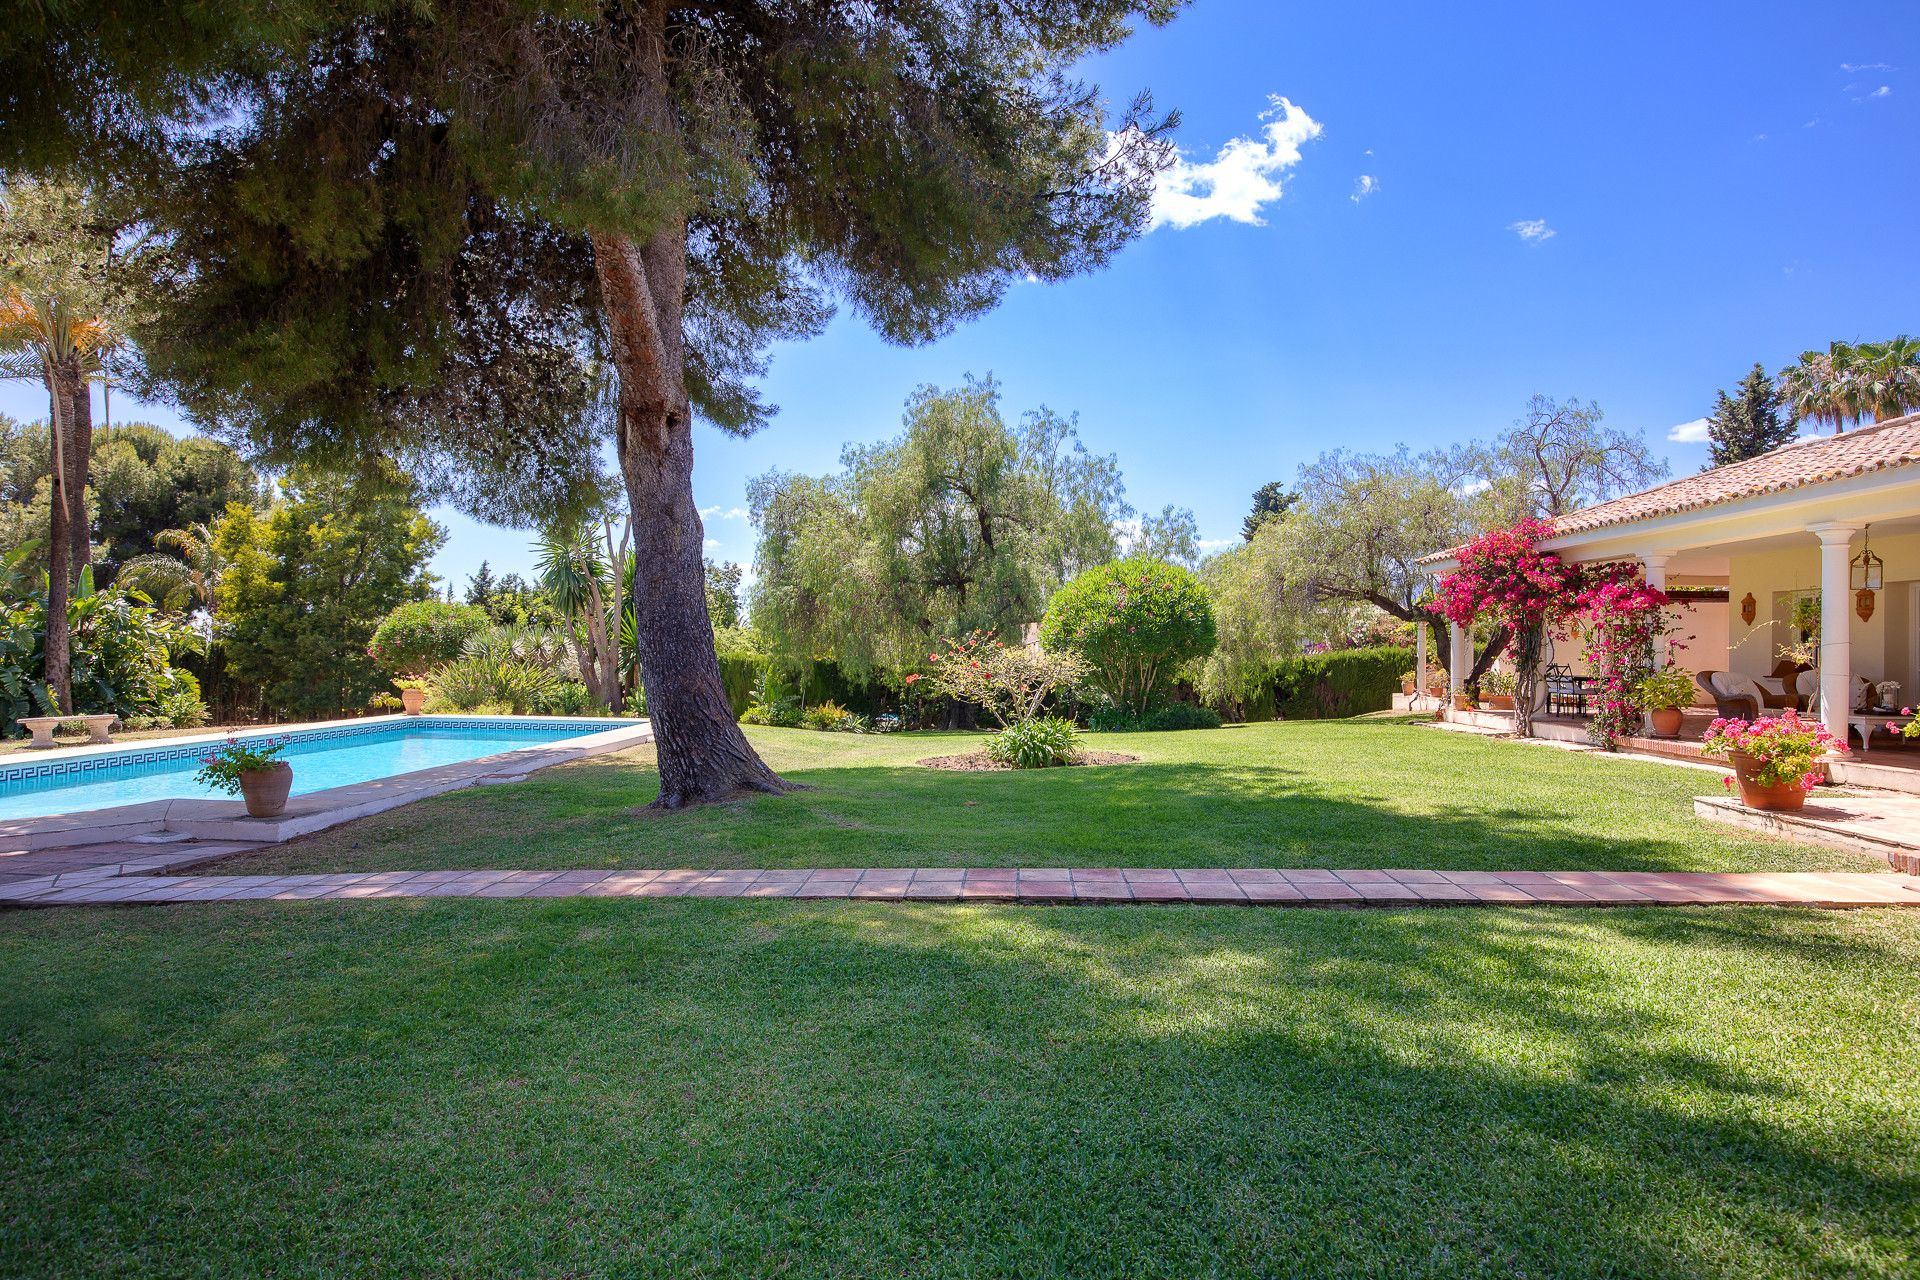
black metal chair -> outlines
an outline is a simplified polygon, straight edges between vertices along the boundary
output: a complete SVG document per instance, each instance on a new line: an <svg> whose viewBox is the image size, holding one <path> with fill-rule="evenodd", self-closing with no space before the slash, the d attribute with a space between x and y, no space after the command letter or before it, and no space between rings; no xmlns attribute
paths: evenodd
<svg viewBox="0 0 1920 1280"><path fill-rule="evenodd" d="M1544 681L1547 694L1547 709L1549 715L1564 714L1567 707L1572 706L1573 714L1585 716L1587 691L1582 681L1573 675L1566 664L1550 664L1545 668Z"/></svg>

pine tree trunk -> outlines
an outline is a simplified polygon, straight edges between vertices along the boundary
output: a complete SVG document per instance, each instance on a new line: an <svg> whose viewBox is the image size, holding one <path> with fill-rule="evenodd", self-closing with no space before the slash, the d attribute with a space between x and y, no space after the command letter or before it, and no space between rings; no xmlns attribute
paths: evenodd
<svg viewBox="0 0 1920 1280"><path fill-rule="evenodd" d="M684 343L681 320L685 272L684 225L670 225L641 246L623 237L595 234L593 241L602 304L619 385L618 449L632 514L636 567L633 589L637 647L658 756L661 790L653 808L674 809L723 799L748 791L778 794L793 789L758 758L736 723L721 677L705 597L703 529L693 497L691 417L684 385Z"/></svg>

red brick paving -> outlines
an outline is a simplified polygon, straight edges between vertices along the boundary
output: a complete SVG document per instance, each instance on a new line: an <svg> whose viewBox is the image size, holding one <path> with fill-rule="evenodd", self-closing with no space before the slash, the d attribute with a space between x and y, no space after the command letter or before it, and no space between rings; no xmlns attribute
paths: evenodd
<svg viewBox="0 0 1920 1280"><path fill-rule="evenodd" d="M1894 873L1507 872L1392 870L1118 868L955 868L573 871L406 871L329 875L233 876L120 873L120 863L101 863L91 870L77 859L63 859L63 871L0 884L0 901L20 905L138 905L189 902L340 900L442 897L741 897L879 901L1099 904L1145 903L1389 907L1491 904L1576 906L1757 904L1838 907L1920 904L1920 878Z"/></svg>

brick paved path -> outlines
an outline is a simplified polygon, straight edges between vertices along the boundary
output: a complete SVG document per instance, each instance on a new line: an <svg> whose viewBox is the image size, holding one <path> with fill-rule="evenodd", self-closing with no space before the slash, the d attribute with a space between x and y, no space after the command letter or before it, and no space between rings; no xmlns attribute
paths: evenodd
<svg viewBox="0 0 1920 1280"><path fill-rule="evenodd" d="M98 846L90 853L70 849L59 854L0 858L0 903L37 906L270 900L419 898L700 897L1060 904L1179 903L1316 906L1473 905L1651 905L1750 904L1838 907L1920 904L1920 878L1890 873L1481 872L1404 870L1030 869L906 869L551 871L445 871L261 876L156 874L240 850L229 845L178 847Z"/></svg>

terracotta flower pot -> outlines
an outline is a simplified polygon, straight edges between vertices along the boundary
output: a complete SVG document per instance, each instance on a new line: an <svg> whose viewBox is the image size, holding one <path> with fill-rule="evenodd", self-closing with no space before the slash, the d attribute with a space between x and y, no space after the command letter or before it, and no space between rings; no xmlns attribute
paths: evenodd
<svg viewBox="0 0 1920 1280"><path fill-rule="evenodd" d="M1447 687L1444 682L1431 684L1427 690L1428 696L1439 698L1446 696L1447 691Z"/></svg>
<svg viewBox="0 0 1920 1280"><path fill-rule="evenodd" d="M1805 804L1806 792L1796 779L1769 785L1757 781L1762 766L1761 762L1743 752L1730 752L1728 758L1734 769L1736 781L1743 804L1752 809L1774 811L1798 811Z"/></svg>
<svg viewBox="0 0 1920 1280"><path fill-rule="evenodd" d="M424 689L408 688L400 691L401 698L405 714L412 715L421 715L423 707L425 694Z"/></svg>
<svg viewBox="0 0 1920 1280"><path fill-rule="evenodd" d="M1485 697L1487 707L1494 710L1504 710L1509 711L1513 710L1515 705L1513 695L1490 694Z"/></svg>
<svg viewBox="0 0 1920 1280"><path fill-rule="evenodd" d="M1654 736L1661 738L1678 738L1684 719L1684 712L1676 707L1651 710L1650 719Z"/></svg>
<svg viewBox="0 0 1920 1280"><path fill-rule="evenodd" d="M1411 680L1403 680L1401 683L1401 690L1404 695L1411 695L1415 693L1415 682Z"/></svg>
<svg viewBox="0 0 1920 1280"><path fill-rule="evenodd" d="M292 766L283 761L277 761L265 768L243 772L238 776L248 815L252 817L263 818L278 816L286 806L293 778Z"/></svg>
<svg viewBox="0 0 1920 1280"><path fill-rule="evenodd" d="M1473 700L1472 695L1465 693L1454 694L1453 703L1455 710L1466 711L1473 709Z"/></svg>

